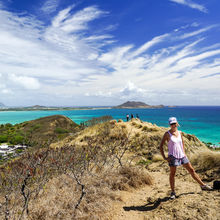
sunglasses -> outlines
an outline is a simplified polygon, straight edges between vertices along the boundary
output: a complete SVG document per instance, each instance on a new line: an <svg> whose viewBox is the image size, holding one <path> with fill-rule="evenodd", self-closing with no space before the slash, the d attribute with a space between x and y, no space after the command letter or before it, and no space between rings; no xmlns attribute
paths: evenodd
<svg viewBox="0 0 220 220"><path fill-rule="evenodd" d="M171 123L173 124L169 124L172 125L176 125L178 123Z"/></svg>

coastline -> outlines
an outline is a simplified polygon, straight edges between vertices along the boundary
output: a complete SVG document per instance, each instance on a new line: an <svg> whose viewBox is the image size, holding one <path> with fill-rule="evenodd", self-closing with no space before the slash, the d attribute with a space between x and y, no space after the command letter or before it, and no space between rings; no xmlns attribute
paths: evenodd
<svg viewBox="0 0 220 220"><path fill-rule="evenodd" d="M113 108L104 106L100 107L93 106L88 108L70 108L48 109L44 110L40 109L29 110L23 109L23 111L12 111L12 109L5 111L0 111L0 124L8 124L6 123L16 124L21 123L25 121L35 120L35 119L52 115L63 115L70 118L73 121L79 124L92 118L97 117L108 115L112 116L116 120L123 119L125 122L127 114L133 114L135 117L137 113L141 120L145 122L149 122L156 125L164 127L168 126L167 122L167 118L171 116L176 116L179 120L181 127L180 129L184 132L197 136L200 140L205 142L219 145L220 139L219 135L220 133L220 117L219 113L220 109L220 106L198 107L185 106L181 107L180 106L169 108L171 107L167 107L159 109L144 109L140 108L118 109ZM211 113L212 118L208 117Z"/></svg>

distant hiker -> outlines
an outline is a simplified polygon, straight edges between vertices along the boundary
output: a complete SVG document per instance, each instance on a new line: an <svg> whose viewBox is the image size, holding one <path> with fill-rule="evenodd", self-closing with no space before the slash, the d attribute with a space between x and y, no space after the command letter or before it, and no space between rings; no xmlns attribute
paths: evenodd
<svg viewBox="0 0 220 220"><path fill-rule="evenodd" d="M132 113L131 115L131 119L135 118L134 117Z"/></svg>
<svg viewBox="0 0 220 220"><path fill-rule="evenodd" d="M199 183L202 190L209 190L213 189L208 185L204 184L198 175L195 171L188 159L185 153L184 143L183 141L182 134L177 128L179 125L176 118L174 117L170 117L169 120L170 130L166 132L165 133L160 144L160 151L165 161L166 159L169 164L170 168L169 182L170 180L171 193L170 197L171 199L175 199L176 198L175 189L175 174L177 166L183 165L183 167L187 169L187 170L195 180ZM168 144L168 157L165 156L163 146L167 140Z"/></svg>
<svg viewBox="0 0 220 220"><path fill-rule="evenodd" d="M129 121L129 114L127 114L126 117L127 121Z"/></svg>
<svg viewBox="0 0 220 220"><path fill-rule="evenodd" d="M137 114L136 113L136 118L139 119L139 115Z"/></svg>

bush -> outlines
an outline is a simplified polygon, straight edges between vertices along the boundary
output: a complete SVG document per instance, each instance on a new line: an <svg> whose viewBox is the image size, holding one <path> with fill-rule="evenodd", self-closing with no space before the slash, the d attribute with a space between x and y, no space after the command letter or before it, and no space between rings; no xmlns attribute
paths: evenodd
<svg viewBox="0 0 220 220"><path fill-rule="evenodd" d="M6 135L0 135L0 143L3 143L8 142L8 136Z"/></svg>
<svg viewBox="0 0 220 220"><path fill-rule="evenodd" d="M33 126L33 130L36 130L40 128L42 126L39 124L37 124Z"/></svg>
<svg viewBox="0 0 220 220"><path fill-rule="evenodd" d="M141 159L143 160L138 161L137 165L142 165L147 166L152 163L152 161L148 159L144 160L146 159Z"/></svg>
<svg viewBox="0 0 220 220"><path fill-rule="evenodd" d="M10 143L15 145L19 144L23 144L24 138L24 137L20 135L17 135L13 137L9 140Z"/></svg>
<svg viewBox="0 0 220 220"><path fill-rule="evenodd" d="M11 128L13 125L9 123L7 123L7 125L6 123L4 127L9 128Z"/></svg>
<svg viewBox="0 0 220 220"><path fill-rule="evenodd" d="M104 116L93 118L90 120L84 122L84 125L87 126L93 126L97 124L109 121L113 119L112 116L107 116L109 115L105 116Z"/></svg>
<svg viewBox="0 0 220 220"><path fill-rule="evenodd" d="M16 153L18 153L18 154L24 151L22 150L24 149L16 149Z"/></svg>
<svg viewBox="0 0 220 220"><path fill-rule="evenodd" d="M198 152L191 157L191 162L192 164L197 166L200 169L205 171L206 170L212 169L218 167L220 167L220 153L218 152L214 152L209 150L205 150L205 151Z"/></svg>
<svg viewBox="0 0 220 220"><path fill-rule="evenodd" d="M69 133L69 131L65 129L61 128L60 129L59 127L55 129L55 132L59 134L62 134Z"/></svg>

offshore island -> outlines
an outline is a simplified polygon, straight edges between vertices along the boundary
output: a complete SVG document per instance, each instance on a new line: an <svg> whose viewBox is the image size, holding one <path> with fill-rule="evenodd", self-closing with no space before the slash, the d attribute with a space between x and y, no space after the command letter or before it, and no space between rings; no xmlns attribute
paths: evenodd
<svg viewBox="0 0 220 220"><path fill-rule="evenodd" d="M42 110L40 111L55 110L79 110L98 109L128 109L137 108L148 109L159 108L163 108L166 106L162 105L150 105L143 102L133 101L128 101L124 103L116 106L102 106L90 107L86 106L78 107L66 107L48 106L36 105L32 106L22 107L10 107L6 106L2 103L0 103L0 111L37 111Z"/></svg>

